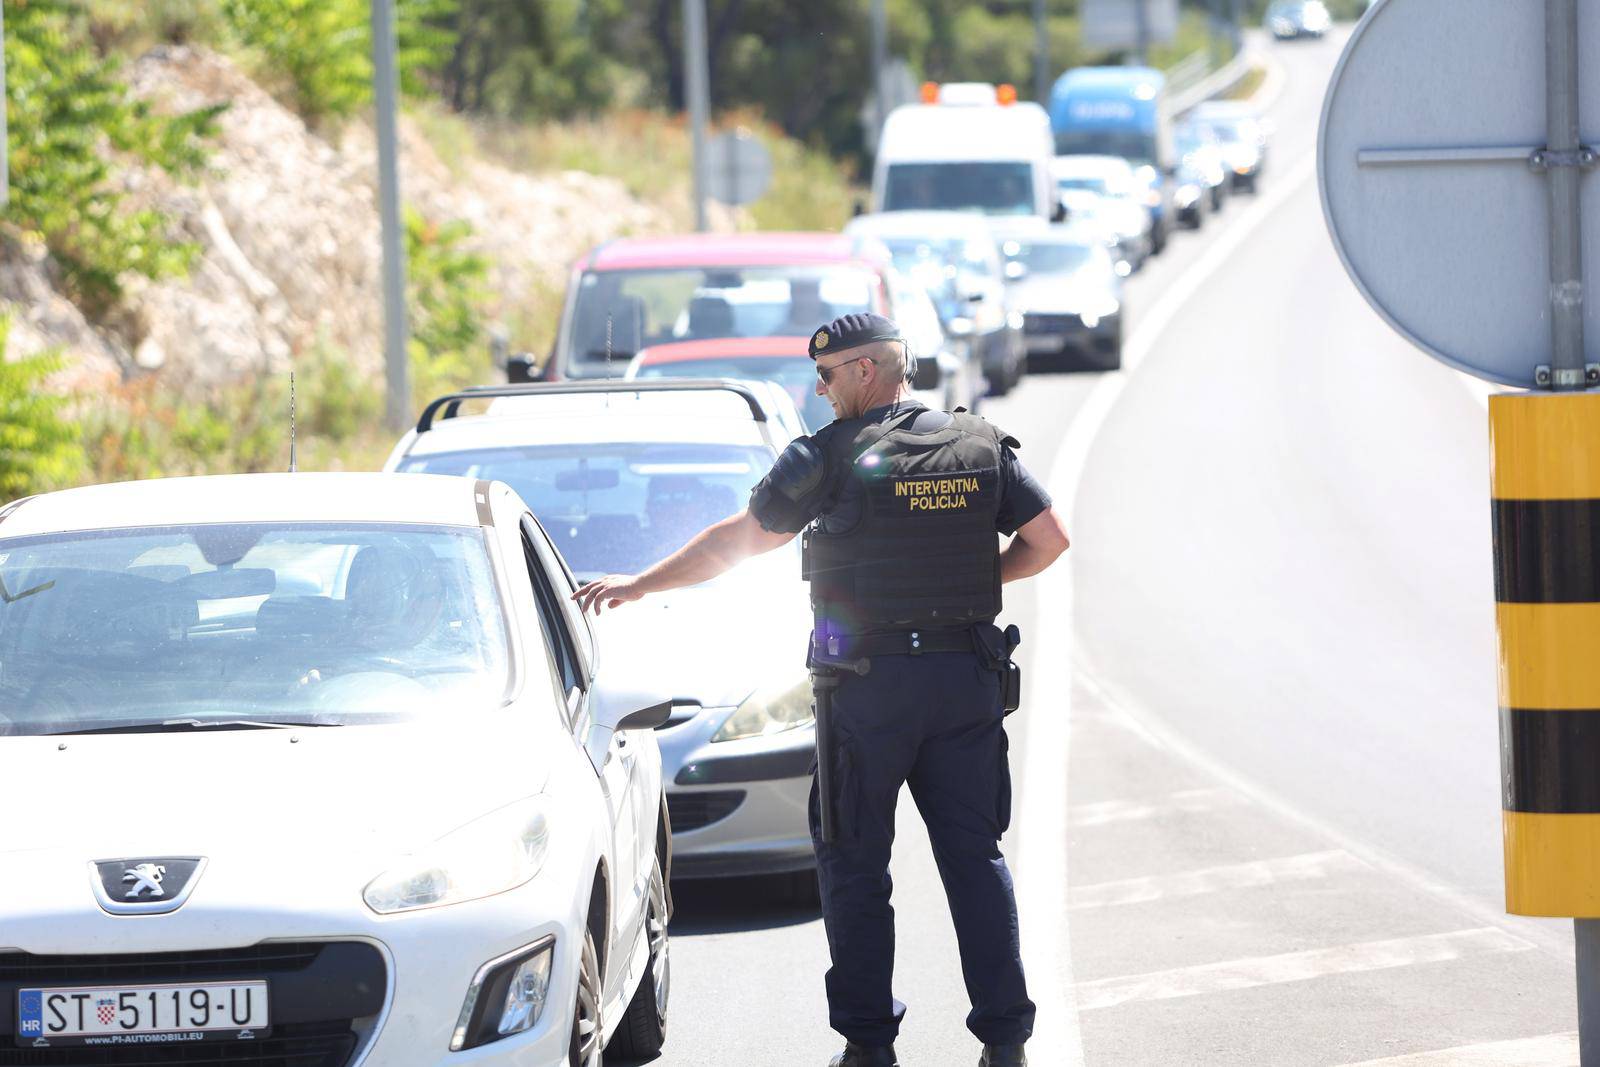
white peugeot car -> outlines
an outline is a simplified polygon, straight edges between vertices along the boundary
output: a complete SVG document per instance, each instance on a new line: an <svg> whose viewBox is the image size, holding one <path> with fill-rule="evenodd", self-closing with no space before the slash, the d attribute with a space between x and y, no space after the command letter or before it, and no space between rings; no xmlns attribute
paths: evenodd
<svg viewBox="0 0 1600 1067"><path fill-rule="evenodd" d="M388 469L495 479L508 483L527 501L580 581L608 573L637 571L677 550L700 530L743 509L752 488L801 429L792 401L781 386L765 381L663 380L536 383L469 390L436 400L391 454ZM816 900L815 861L806 821L815 740L811 690L804 658L812 620L795 544L743 563L716 580L647 599L601 616L595 624L607 650L673 698L673 715L658 731L674 842L673 874L685 877L785 876L779 892L799 904ZM486 403L488 411L467 413L463 406Z"/></svg>
<svg viewBox="0 0 1600 1067"><path fill-rule="evenodd" d="M99 1064L372 1065L500 1064L595 1067L608 1039L615 1053L652 1055L665 1035L670 854L654 732L671 708L598 673L592 634L568 600L573 581L525 505L504 484L455 478L366 474L264 474L122 483L36 496L0 508L0 812L0 1048L0 1062L43 1067Z"/></svg>

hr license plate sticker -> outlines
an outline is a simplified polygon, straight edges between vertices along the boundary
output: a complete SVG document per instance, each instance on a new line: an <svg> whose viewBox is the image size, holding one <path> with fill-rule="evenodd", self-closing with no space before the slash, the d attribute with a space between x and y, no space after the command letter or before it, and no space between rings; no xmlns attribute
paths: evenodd
<svg viewBox="0 0 1600 1067"><path fill-rule="evenodd" d="M17 993L17 1044L38 1047L65 1045L143 1045L208 1040L251 1040L266 1036L269 1025L267 986L265 980L197 985L160 985L108 988L68 987L22 989Z"/></svg>

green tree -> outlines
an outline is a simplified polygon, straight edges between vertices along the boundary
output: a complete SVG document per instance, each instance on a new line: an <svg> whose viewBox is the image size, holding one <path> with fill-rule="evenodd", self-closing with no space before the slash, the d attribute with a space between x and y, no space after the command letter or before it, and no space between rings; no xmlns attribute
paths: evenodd
<svg viewBox="0 0 1600 1067"><path fill-rule="evenodd" d="M128 270L156 278L185 271L197 249L174 232L169 219L152 208L132 208L114 176L116 168L131 162L149 164L181 177L192 175L206 160L206 140L222 107L205 108L174 117L155 114L146 102L135 100L117 76L117 61L97 55L82 31L81 7L72 0L5 0L5 53L11 188L3 219L43 241L61 267L68 289L93 313L109 305L120 294L119 275Z"/></svg>
<svg viewBox="0 0 1600 1067"><path fill-rule="evenodd" d="M283 80L296 110L311 123L348 116L372 100L373 73L370 0L221 0L225 20L240 43L255 54L262 73ZM394 0L398 68L403 91L421 95L454 46L454 32L448 27L456 11L456 0Z"/></svg>
<svg viewBox="0 0 1600 1067"><path fill-rule="evenodd" d="M435 224L410 207L404 212L407 262L407 301L410 332L409 353L415 398L422 403L438 393L464 386L487 373L488 365L481 308L489 264L484 257L463 247L473 230L463 219Z"/></svg>
<svg viewBox="0 0 1600 1067"><path fill-rule="evenodd" d="M59 356L49 353L8 361L4 355L10 320L0 317L0 500L7 500L71 484L83 468L85 458L79 443L78 427L65 413L67 398L45 391L42 386L46 378L62 366Z"/></svg>

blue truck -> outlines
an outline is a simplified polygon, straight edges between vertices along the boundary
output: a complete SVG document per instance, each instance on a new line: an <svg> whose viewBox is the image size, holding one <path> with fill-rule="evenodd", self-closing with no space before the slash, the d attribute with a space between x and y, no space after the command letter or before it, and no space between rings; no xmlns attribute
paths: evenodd
<svg viewBox="0 0 1600 1067"><path fill-rule="evenodd" d="M1081 67L1066 72L1054 83L1047 106L1057 155L1108 155L1123 158L1132 164L1139 179L1148 186L1143 198L1152 215L1152 251L1159 252L1164 246L1174 218L1172 177L1175 167L1172 128L1164 103L1165 75L1148 67Z"/></svg>

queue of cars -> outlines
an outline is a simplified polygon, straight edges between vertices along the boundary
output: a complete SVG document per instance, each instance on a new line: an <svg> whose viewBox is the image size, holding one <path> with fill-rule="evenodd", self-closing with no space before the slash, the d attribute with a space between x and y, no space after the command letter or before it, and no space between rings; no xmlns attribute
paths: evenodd
<svg viewBox="0 0 1600 1067"><path fill-rule="evenodd" d="M48 782L52 810L0 826L0 875L11 889L0 930L0 1040L38 1067L139 1063L463 1064L596 1067L606 1054L647 1059L663 1046L671 984L668 926L673 878L766 875L787 899L814 904L817 891L806 813L816 730L803 655L811 620L795 546L751 560L719 579L589 621L570 600L584 579L645 567L740 508L787 444L830 420L806 347L817 326L842 313L872 311L898 320L918 361L911 391L934 407L972 409L1044 369L1119 366L1124 322L1123 279L1160 251L1183 212L1212 210L1259 180L1268 132L1247 110L1203 107L1177 132L1161 114L1159 81L1138 72L1080 78L1049 113L991 85L942 86L887 127L873 189L876 208L836 234L731 234L613 240L575 264L550 358L509 360L508 382L436 398L376 474L246 475L89 486L0 507L0 734L11 773L0 777L0 807L33 811ZM986 147L958 152L957 127Z"/></svg>

